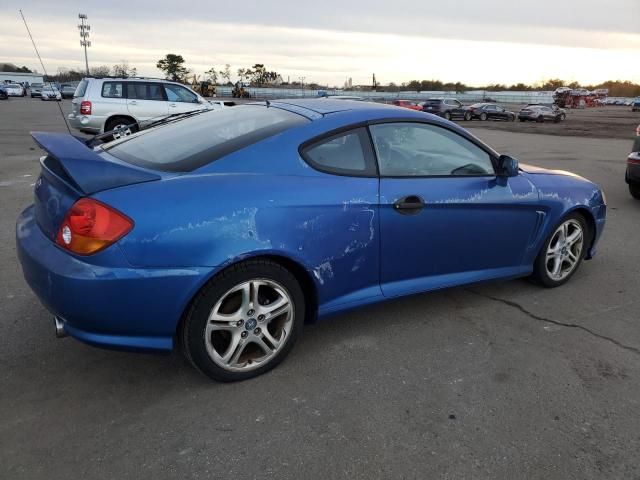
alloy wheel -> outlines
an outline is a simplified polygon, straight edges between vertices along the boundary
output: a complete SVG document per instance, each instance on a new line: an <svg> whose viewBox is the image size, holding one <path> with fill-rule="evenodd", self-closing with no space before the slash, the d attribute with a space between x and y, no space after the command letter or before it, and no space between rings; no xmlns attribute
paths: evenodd
<svg viewBox="0 0 640 480"><path fill-rule="evenodd" d="M550 278L556 281L560 281L564 279L572 273L580 261L582 253L584 241L584 233L581 225L576 219L569 219L561 224L556 230L553 235L547 249L545 263L547 273Z"/></svg>
<svg viewBox="0 0 640 480"><path fill-rule="evenodd" d="M215 364L228 371L239 372L253 370L270 361L286 344L293 326L294 310L290 294L283 286L273 280L263 279L253 279L239 284L229 290L216 302L209 315L204 333L205 344L208 355Z"/></svg>

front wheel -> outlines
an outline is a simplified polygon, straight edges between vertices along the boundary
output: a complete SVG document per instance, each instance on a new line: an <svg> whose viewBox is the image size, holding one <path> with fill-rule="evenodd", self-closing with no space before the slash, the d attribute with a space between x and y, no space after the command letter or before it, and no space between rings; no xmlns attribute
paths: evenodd
<svg viewBox="0 0 640 480"><path fill-rule="evenodd" d="M568 281L578 268L586 253L589 236L589 230L585 220L580 214L572 213L565 217L546 240L535 261L532 277L537 283L549 288L560 286Z"/></svg>
<svg viewBox="0 0 640 480"><path fill-rule="evenodd" d="M542 116L538 116L540 117L537 117L536 121L539 123L544 123L544 117Z"/></svg>
<svg viewBox="0 0 640 480"><path fill-rule="evenodd" d="M305 312L305 302L302 290L294 275L278 264L267 260L251 260L231 267L213 279L196 298L184 321L181 333L183 350L188 360L198 369L213 379L225 382L243 380L262 374L278 365L289 353L302 330Z"/></svg>
<svg viewBox="0 0 640 480"><path fill-rule="evenodd" d="M630 193L633 198L636 199L640 200L640 183L634 182L628 184L629 190Z"/></svg>
<svg viewBox="0 0 640 480"><path fill-rule="evenodd" d="M486 121L488 117L486 113L482 112L484 113L481 113L480 118L481 121Z"/></svg>
<svg viewBox="0 0 640 480"><path fill-rule="evenodd" d="M446 120L451 120L451 113L447 111L447 112L443 113L445 114L443 115Z"/></svg>
<svg viewBox="0 0 640 480"><path fill-rule="evenodd" d="M472 116L471 113L467 112L464 115L464 120L466 121L470 121L472 120Z"/></svg>

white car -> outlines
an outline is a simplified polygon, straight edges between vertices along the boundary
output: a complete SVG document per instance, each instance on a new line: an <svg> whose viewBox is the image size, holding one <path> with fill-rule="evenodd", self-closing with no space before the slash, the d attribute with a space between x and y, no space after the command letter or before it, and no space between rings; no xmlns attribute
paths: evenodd
<svg viewBox="0 0 640 480"><path fill-rule="evenodd" d="M54 86L47 85L42 88L41 93L41 100L45 101L54 100L61 101L62 97L61 93Z"/></svg>
<svg viewBox="0 0 640 480"><path fill-rule="evenodd" d="M83 132L95 134L118 129L119 133L114 138L130 135L152 121L171 115L206 109L214 110L226 106L220 103L211 103L186 86L179 83L166 80L139 77L121 78L97 78L87 77L80 82L74 94L71 113L68 117L71 126Z"/></svg>
<svg viewBox="0 0 640 480"><path fill-rule="evenodd" d="M7 92L8 96L25 96L25 94L23 86L19 84L5 84L3 86Z"/></svg>

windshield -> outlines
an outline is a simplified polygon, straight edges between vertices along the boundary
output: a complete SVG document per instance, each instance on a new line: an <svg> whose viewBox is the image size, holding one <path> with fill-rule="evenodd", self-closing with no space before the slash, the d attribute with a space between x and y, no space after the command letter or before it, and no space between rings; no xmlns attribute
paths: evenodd
<svg viewBox="0 0 640 480"><path fill-rule="evenodd" d="M296 126L309 122L305 117L278 108L253 105L246 105L207 112L200 115L146 131L104 149L112 155L125 162L144 167L163 171L182 172L193 170L235 151Z"/></svg>

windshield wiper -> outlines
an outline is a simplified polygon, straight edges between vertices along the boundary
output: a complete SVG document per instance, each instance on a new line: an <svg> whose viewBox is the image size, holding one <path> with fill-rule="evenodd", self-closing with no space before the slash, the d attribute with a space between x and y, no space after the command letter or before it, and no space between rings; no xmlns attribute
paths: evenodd
<svg viewBox="0 0 640 480"><path fill-rule="evenodd" d="M104 138L107 138L120 131L123 131L137 126L141 130L149 129L150 128L197 115L212 110L206 109L199 109L186 112L177 113L155 117L139 123L137 122L97 134L85 141L85 144L90 147L95 146L95 142Z"/></svg>

